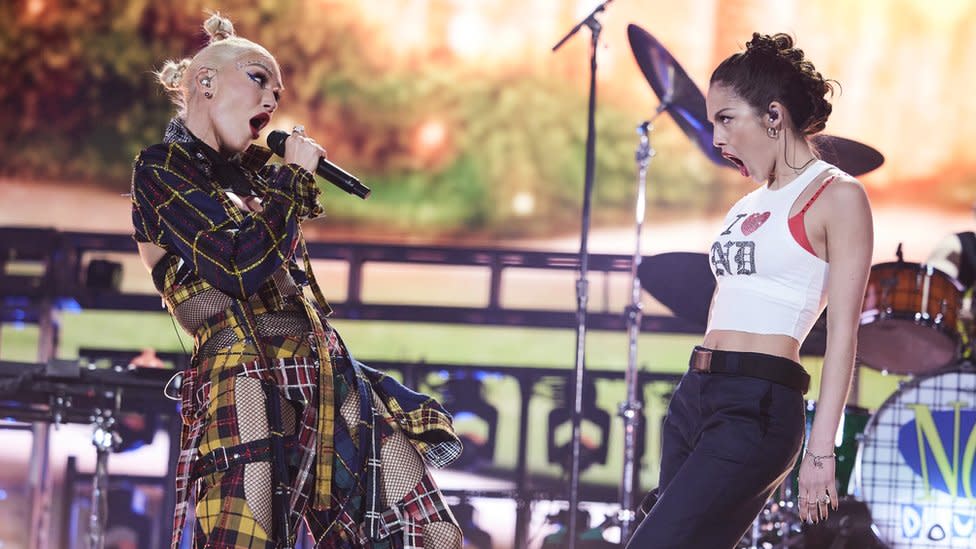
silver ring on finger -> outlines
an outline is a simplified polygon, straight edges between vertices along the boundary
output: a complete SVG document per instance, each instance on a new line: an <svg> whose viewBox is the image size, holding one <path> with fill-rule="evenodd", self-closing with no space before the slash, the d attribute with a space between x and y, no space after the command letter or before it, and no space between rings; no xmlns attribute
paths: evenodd
<svg viewBox="0 0 976 549"><path fill-rule="evenodd" d="M293 128L292 133L296 133L304 135L305 131L305 130L304 126L299 124L300 125L295 125Z"/></svg>

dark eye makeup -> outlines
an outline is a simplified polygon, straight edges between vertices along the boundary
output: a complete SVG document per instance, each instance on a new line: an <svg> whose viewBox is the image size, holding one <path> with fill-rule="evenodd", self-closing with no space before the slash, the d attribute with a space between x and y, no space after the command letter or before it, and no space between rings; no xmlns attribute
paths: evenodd
<svg viewBox="0 0 976 549"><path fill-rule="evenodd" d="M254 71L247 71L248 77L263 89L268 86L269 78L263 70L256 70ZM276 102L280 102L280 92L276 90L273 90L273 94Z"/></svg>

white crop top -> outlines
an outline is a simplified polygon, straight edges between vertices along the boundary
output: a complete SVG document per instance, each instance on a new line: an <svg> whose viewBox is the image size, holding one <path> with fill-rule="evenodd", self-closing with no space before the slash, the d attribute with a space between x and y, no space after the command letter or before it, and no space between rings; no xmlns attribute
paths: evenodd
<svg viewBox="0 0 976 549"><path fill-rule="evenodd" d="M716 280L716 290L711 308L707 330L731 330L762 334L777 334L790 336L802 343L826 305L826 285L829 265L801 246L792 235L789 226L790 211L797 198L817 176L833 166L819 159L783 188L771 191L764 185L739 200L728 213L709 254L711 268Z"/></svg>

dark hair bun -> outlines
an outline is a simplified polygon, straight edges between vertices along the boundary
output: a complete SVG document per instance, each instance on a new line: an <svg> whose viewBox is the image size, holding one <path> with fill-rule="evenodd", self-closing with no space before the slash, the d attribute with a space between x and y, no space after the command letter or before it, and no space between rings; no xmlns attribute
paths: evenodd
<svg viewBox="0 0 976 549"><path fill-rule="evenodd" d="M824 130L832 108L827 96L833 96L835 82L825 79L805 56L803 50L795 47L793 38L789 34L780 33L768 35L753 32L752 39L747 42L745 51L733 55L721 63L712 76L711 82L721 82L729 85L759 111L764 112L771 101L779 101L786 106L798 130L805 135L811 135Z"/></svg>

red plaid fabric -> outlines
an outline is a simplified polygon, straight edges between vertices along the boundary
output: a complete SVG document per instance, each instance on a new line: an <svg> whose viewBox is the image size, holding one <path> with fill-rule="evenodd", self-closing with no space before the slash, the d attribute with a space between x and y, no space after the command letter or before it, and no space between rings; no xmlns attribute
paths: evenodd
<svg viewBox="0 0 976 549"><path fill-rule="evenodd" d="M380 532L379 539L386 539L394 534L402 532L404 549L423 549L423 526L435 522L455 522L452 514L441 493L429 475L425 473L421 481L398 503L380 514Z"/></svg>

